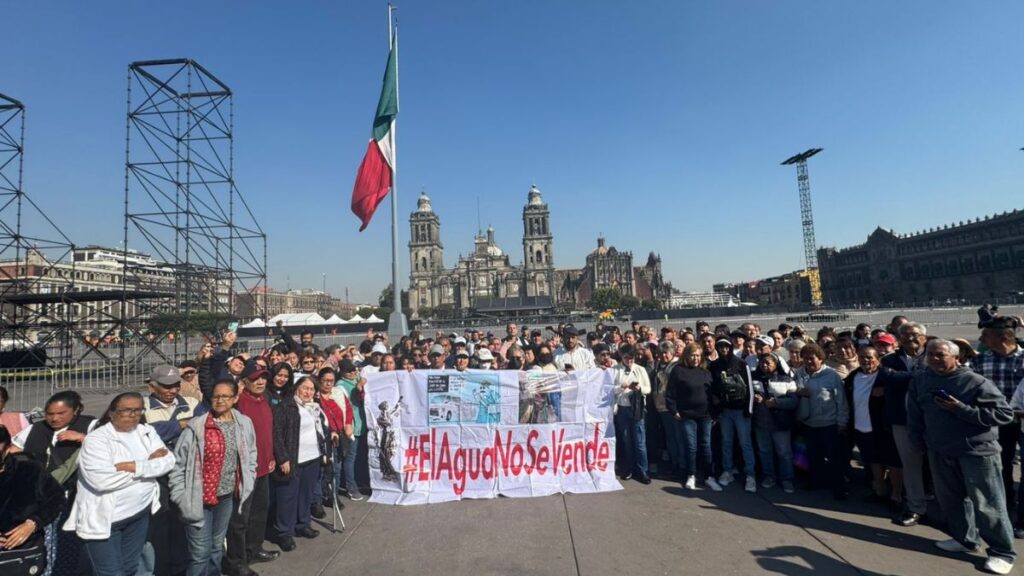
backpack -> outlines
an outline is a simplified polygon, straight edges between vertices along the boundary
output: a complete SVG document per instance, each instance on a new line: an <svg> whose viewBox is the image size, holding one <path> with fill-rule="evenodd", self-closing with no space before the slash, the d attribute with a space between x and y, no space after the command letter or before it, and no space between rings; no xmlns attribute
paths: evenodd
<svg viewBox="0 0 1024 576"><path fill-rule="evenodd" d="M729 404L741 403L746 400L749 392L747 384L741 375L726 371L722 371L720 375L722 399L724 403Z"/></svg>

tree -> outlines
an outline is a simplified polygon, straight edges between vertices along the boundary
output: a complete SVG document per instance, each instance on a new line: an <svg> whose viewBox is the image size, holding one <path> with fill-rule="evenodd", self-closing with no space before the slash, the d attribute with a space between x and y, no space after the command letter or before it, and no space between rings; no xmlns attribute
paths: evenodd
<svg viewBox="0 0 1024 576"><path fill-rule="evenodd" d="M612 310L616 310L620 308L622 304L623 295L618 288L599 288L592 294L588 304L591 309L597 311Z"/></svg>
<svg viewBox="0 0 1024 576"><path fill-rule="evenodd" d="M390 282L382 291L379 296L378 302L379 308L386 308L390 311L392 308L393 288ZM401 290L401 305L403 309L409 309L409 294L408 290Z"/></svg>
<svg viewBox="0 0 1024 576"><path fill-rule="evenodd" d="M215 312L194 312L190 314L180 313L166 313L158 314L149 319L146 324L150 332L160 334L185 331L189 334L202 333L216 333L227 328L228 324L236 319L231 314Z"/></svg>

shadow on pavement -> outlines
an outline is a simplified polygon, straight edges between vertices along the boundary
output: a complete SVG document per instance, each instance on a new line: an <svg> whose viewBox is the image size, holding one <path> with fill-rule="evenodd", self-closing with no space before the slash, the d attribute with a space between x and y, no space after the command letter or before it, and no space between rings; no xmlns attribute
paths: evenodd
<svg viewBox="0 0 1024 576"><path fill-rule="evenodd" d="M903 551L911 550L930 555L936 555L933 538L928 538L913 534L913 527L901 530L884 528L866 523L853 522L835 516L842 514L864 514L860 511L847 506L831 508L824 505L827 501L815 499L814 494L804 494L800 501L772 501L767 498L750 496L765 505L751 505L750 500L734 492L710 493L706 491L690 492L679 487L669 486L662 489L669 493L703 500L708 504L699 506L704 509L718 510L746 518L771 522L782 522L796 525L805 529L829 533L838 536L893 548ZM806 507L811 506L820 509L823 513L814 512L798 506ZM784 521L779 519L780 514L784 517Z"/></svg>
<svg viewBox="0 0 1024 576"><path fill-rule="evenodd" d="M789 576L810 576L816 574L838 574L847 571L851 566L841 561L821 553L799 546L779 546L751 552L759 566L767 572L782 574ZM868 571L858 567L854 569L864 576L889 576L876 572Z"/></svg>

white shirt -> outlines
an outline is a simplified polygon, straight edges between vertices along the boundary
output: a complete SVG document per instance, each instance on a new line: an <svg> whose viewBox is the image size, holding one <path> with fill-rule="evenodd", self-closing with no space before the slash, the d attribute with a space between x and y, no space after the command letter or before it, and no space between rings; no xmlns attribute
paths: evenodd
<svg viewBox="0 0 1024 576"><path fill-rule="evenodd" d="M114 522L128 518L135 515L151 505L152 495L152 485L148 482L134 482L119 491L114 503L114 510L112 519ZM130 432L121 432L114 430L114 434L124 446L128 448L131 459L136 462L137 469L141 467L141 463L148 460L150 454L143 443L140 432L137 428Z"/></svg>
<svg viewBox="0 0 1024 576"><path fill-rule="evenodd" d="M641 394L646 395L651 392L651 387L648 375L647 370L638 364L634 363L631 368L626 368L624 364L617 365L613 368L615 388L616 402L617 406L629 406L633 391L629 386L630 383L638 383Z"/></svg>
<svg viewBox="0 0 1024 576"><path fill-rule="evenodd" d="M380 368L371 364L367 364L361 368L360 372L361 378L367 379L369 374L378 373L380 370Z"/></svg>
<svg viewBox="0 0 1024 576"><path fill-rule="evenodd" d="M312 414L306 409L299 405L298 411L300 416L299 444L298 449L298 464L302 464L318 458L320 454L317 439L316 423Z"/></svg>
<svg viewBox="0 0 1024 576"><path fill-rule="evenodd" d="M853 383L853 404L854 424L855 430L864 433L872 432L872 427L869 410L869 403L873 386L879 372L869 374L859 373L855 375Z"/></svg>
<svg viewBox="0 0 1024 576"><path fill-rule="evenodd" d="M566 365L572 365L575 370L583 370L596 367L593 353L588 349L582 346L578 345L572 352L566 349L555 357L554 364L558 370L565 370Z"/></svg>

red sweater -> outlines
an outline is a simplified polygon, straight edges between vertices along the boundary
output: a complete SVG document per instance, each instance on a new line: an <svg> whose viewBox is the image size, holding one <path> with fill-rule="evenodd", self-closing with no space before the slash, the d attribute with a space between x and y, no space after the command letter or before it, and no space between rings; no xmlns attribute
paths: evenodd
<svg viewBox="0 0 1024 576"><path fill-rule="evenodd" d="M270 473L270 465L274 461L273 438L273 413L265 395L254 396L244 389L240 393L236 408L252 420L256 438L257 456L257 465L256 478L262 477Z"/></svg>

